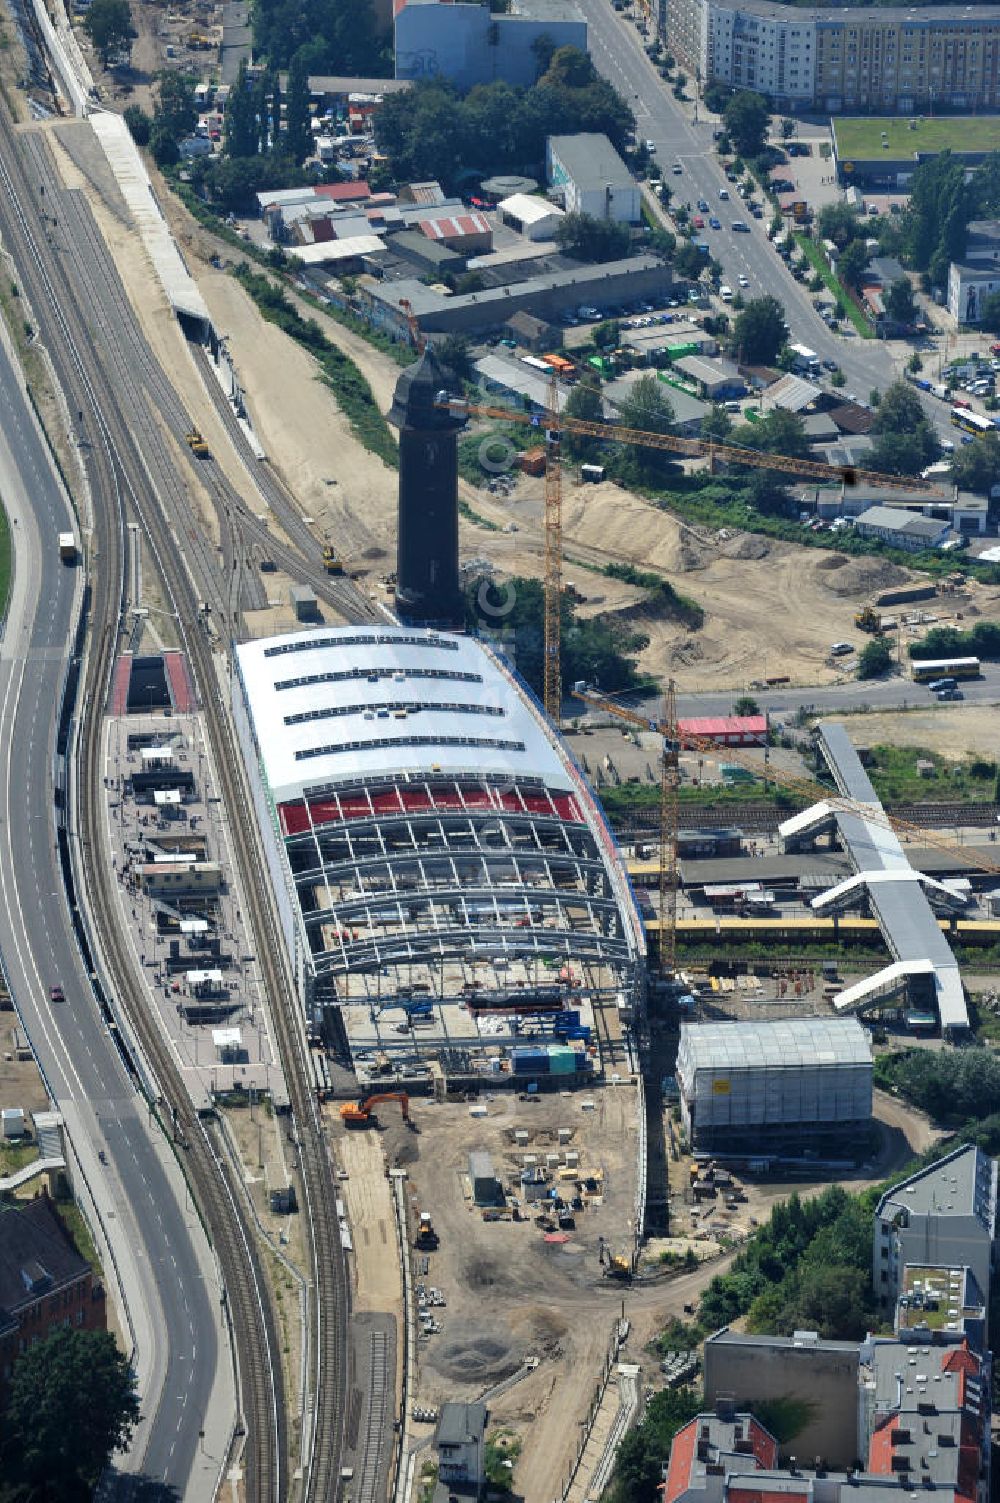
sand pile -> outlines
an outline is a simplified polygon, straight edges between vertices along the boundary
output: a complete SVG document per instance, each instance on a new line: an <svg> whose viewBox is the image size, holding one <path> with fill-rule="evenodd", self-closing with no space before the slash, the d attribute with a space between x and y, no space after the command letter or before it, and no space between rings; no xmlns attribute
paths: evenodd
<svg viewBox="0 0 1000 1503"><path fill-rule="evenodd" d="M762 559L770 555L771 549L770 541L765 536L754 534L744 534L723 544L719 552L728 559L750 561Z"/></svg>
<svg viewBox="0 0 1000 1503"><path fill-rule="evenodd" d="M848 558L842 555L831 555L816 565L819 582L826 588L838 595L872 594L905 584L911 577L908 571L894 563L874 557Z"/></svg>

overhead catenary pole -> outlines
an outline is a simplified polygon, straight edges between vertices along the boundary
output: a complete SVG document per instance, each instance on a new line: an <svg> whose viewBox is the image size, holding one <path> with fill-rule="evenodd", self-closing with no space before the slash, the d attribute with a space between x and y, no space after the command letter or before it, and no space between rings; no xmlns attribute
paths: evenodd
<svg viewBox="0 0 1000 1503"><path fill-rule="evenodd" d="M662 732L660 803L659 884L659 914L661 923L659 950L659 972L662 979L672 979L676 969L676 932L678 893L679 749L675 683L670 679L664 699L661 723L653 728Z"/></svg>
<svg viewBox="0 0 1000 1503"><path fill-rule="evenodd" d="M558 380L554 370L548 381L544 518L544 706L549 719L558 727L561 719L562 684L561 679L562 539L561 451L558 404Z"/></svg>

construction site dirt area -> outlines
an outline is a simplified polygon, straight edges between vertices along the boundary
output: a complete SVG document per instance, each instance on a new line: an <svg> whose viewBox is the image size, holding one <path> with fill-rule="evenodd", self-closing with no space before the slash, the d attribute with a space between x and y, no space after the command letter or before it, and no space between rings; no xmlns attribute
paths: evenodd
<svg viewBox="0 0 1000 1503"><path fill-rule="evenodd" d="M545 1503L556 1493L601 1366L613 1322L620 1309L622 1285L604 1275L600 1260L601 1240L614 1255L631 1252L635 1196L637 1100L634 1085L540 1095L527 1101L506 1093L472 1103L414 1101L415 1132L384 1115L381 1136L388 1160L406 1168L413 1244L421 1212L430 1214L438 1246L411 1249L415 1280L446 1301L432 1310L439 1332L419 1335L417 1403L436 1406L449 1399L476 1399L516 1372L529 1357L539 1358L538 1368L490 1403L491 1423L530 1421L514 1480L516 1492ZM519 1201L521 1221L474 1204L469 1154L488 1154L497 1181ZM547 1212L551 1233L535 1225L544 1201L528 1202L521 1171L532 1158L545 1177L541 1194L556 1188L576 1226L556 1232L556 1211ZM555 1165L558 1156L579 1159L575 1169Z"/></svg>
<svg viewBox="0 0 1000 1503"><path fill-rule="evenodd" d="M958 762L975 755L995 761L1000 745L1000 728L996 706L968 702L963 704L924 704L927 692L923 686L914 685L914 698L920 702L920 708L849 715L838 713L837 720L844 724L854 746L891 745L897 747L915 747Z"/></svg>

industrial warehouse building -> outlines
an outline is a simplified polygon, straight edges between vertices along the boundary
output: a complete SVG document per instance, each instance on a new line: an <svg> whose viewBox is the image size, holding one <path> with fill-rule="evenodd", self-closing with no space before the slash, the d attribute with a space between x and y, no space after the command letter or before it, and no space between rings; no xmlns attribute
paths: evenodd
<svg viewBox="0 0 1000 1503"><path fill-rule="evenodd" d="M319 628L243 644L236 649L234 711L292 967L308 1019L359 1063L391 1056L404 1071L442 1038L456 1072L485 1046L514 1044L525 1015L633 1005L642 992L645 939L622 859L587 784L531 697L503 660L472 638L421 628L377 627ZM392 1010L392 1024L382 1032L381 1013ZM415 1025L399 1027L400 1010Z"/></svg>
<svg viewBox="0 0 1000 1503"><path fill-rule="evenodd" d="M684 1128L694 1150L741 1157L808 1152L835 1154L850 1151L866 1138L872 1116L872 1053L867 1033L855 1019L804 1018L767 1023L681 1023L676 1069Z"/></svg>

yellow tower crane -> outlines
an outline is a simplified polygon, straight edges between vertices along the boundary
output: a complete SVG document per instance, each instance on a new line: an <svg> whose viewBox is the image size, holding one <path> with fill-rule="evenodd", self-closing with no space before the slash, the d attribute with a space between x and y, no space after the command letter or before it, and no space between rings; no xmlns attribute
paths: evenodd
<svg viewBox="0 0 1000 1503"><path fill-rule="evenodd" d="M720 749L711 739L681 732L677 721L674 685L671 681L665 697L663 715L657 720L613 701L596 690L579 685L573 689L573 696L589 707L637 728L663 736L663 760L661 766L659 879L660 923L659 967L661 977L672 978L676 968L676 926L678 881L677 840L679 813L679 754L682 747L709 753ZM936 832L834 793L815 781L770 766L765 748L766 776L784 788L813 802L821 800L834 810L857 814L870 823L877 823L909 836L919 835L923 843L960 857L965 864L991 874L1000 874L1000 863L974 847L957 845ZM726 746L726 758L760 776L760 766L743 749Z"/></svg>
<svg viewBox="0 0 1000 1503"><path fill-rule="evenodd" d="M898 476L740 448L706 439L696 439L632 429L618 424L600 423L568 416L558 410L558 380L554 371L548 383L546 422L544 621L544 706L549 717L558 727L561 717L561 659L560 622L562 567L561 435L566 432L666 451L690 458L707 458L711 469L718 463L736 464L751 468L775 470L806 478L841 481L845 486L863 485L897 490L901 482ZM440 393L439 405L466 416L498 419L537 427L537 417L502 406L476 404ZM942 494L930 481L906 479L907 489L923 491L933 497Z"/></svg>

